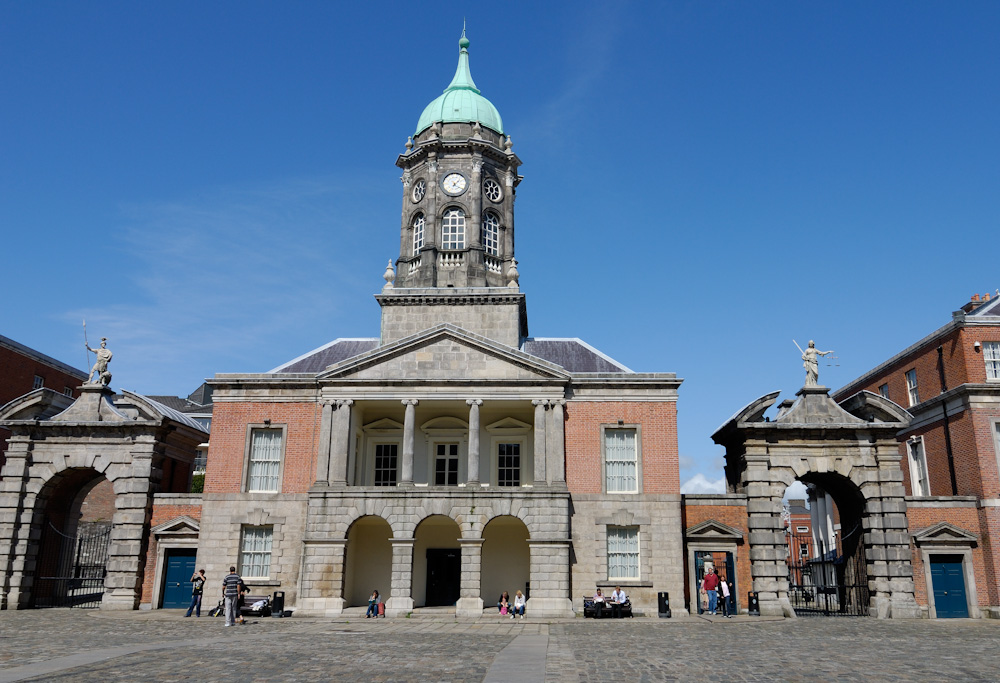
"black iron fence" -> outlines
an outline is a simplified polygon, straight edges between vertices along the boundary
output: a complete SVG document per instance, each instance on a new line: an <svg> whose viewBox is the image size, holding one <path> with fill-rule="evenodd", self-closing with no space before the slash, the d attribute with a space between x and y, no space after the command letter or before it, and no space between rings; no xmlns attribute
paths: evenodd
<svg viewBox="0 0 1000 683"><path fill-rule="evenodd" d="M812 536L791 533L789 537L789 599L797 616L867 616L869 612L869 592L866 563L863 548L859 547L848 558L838 554L836 548L828 550L820 540L814 548Z"/></svg>
<svg viewBox="0 0 1000 683"><path fill-rule="evenodd" d="M111 528L111 524L102 522L81 524L76 533L68 536L47 522L43 530L35 578L33 583L31 606L36 608L61 607L95 608L100 606L103 596Z"/></svg>

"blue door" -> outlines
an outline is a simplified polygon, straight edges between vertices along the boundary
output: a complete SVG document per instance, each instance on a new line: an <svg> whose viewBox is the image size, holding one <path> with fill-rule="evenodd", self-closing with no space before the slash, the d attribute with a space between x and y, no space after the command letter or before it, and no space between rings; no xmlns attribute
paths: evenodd
<svg viewBox="0 0 1000 683"><path fill-rule="evenodd" d="M196 560L196 550L167 550L162 608L186 608L190 605L192 593L193 584L190 580L194 573Z"/></svg>
<svg viewBox="0 0 1000 683"><path fill-rule="evenodd" d="M969 618L967 603L965 580L962 565L962 557L955 555L931 555L931 576L936 614L938 618Z"/></svg>

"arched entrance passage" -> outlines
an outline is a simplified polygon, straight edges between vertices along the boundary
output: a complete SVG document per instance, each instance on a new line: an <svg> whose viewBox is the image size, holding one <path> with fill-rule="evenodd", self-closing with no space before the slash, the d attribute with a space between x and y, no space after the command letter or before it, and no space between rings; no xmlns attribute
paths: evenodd
<svg viewBox="0 0 1000 683"><path fill-rule="evenodd" d="M44 487L37 498L33 525L40 533L29 604L33 607L99 607L103 597L115 495L111 483L101 474L90 468L67 469L55 477Z"/></svg>
<svg viewBox="0 0 1000 683"><path fill-rule="evenodd" d="M782 498L787 487L797 479L821 485L836 500L844 530L852 533L844 543L844 552L854 557L863 552L866 582L855 569L852 581L868 584L868 613L879 618L917 618L921 615L915 601L905 499L896 433L910 421L909 413L887 399L864 391L838 405L829 396L827 387L813 386L801 388L795 401L783 401L773 419L763 415L777 400L778 391L764 396L742 409L713 434L713 440L725 447L727 492L746 495L753 590L757 595L762 616L796 616L792 601L787 554L789 543L782 517Z"/></svg>
<svg viewBox="0 0 1000 683"><path fill-rule="evenodd" d="M501 592L507 590L512 599L516 590L521 590L525 595L529 595L530 567L530 556L528 542L529 532L525 524L517 516L497 516L489 521L482 533L483 541L481 575L481 596L485 606L494 605Z"/></svg>
<svg viewBox="0 0 1000 683"><path fill-rule="evenodd" d="M864 535L865 500L858 487L847 478L835 473L809 473L799 479L806 485L806 499L789 499L786 506L785 528L790 604L797 615L868 616L870 607L869 560L863 543Z"/></svg>
<svg viewBox="0 0 1000 683"><path fill-rule="evenodd" d="M383 518L376 516L365 516L356 520L348 530L347 540L343 597L345 601L345 607L366 605L373 590L378 590L384 603L390 596L390 586L392 570L392 549L390 541L393 535L390 525Z"/></svg>
<svg viewBox="0 0 1000 683"><path fill-rule="evenodd" d="M413 571L413 598L415 606L447 606L456 604L460 595L461 568L460 531L458 524L452 518L442 515L433 515L422 520L416 529L414 536Z"/></svg>

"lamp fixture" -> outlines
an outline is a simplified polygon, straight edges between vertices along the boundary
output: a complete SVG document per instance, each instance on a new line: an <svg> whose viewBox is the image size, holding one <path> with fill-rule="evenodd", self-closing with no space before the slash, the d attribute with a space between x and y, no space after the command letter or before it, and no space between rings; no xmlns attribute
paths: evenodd
<svg viewBox="0 0 1000 683"><path fill-rule="evenodd" d="M981 352L981 348L982 346L980 341L975 341L973 345L974 349L976 353L980 353Z"/></svg>

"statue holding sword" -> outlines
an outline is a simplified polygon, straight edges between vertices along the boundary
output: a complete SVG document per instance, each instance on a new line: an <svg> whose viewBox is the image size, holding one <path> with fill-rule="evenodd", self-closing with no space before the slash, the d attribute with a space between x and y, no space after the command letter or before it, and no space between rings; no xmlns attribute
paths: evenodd
<svg viewBox="0 0 1000 683"><path fill-rule="evenodd" d="M833 351L820 351L816 349L814 341L810 340L807 349L803 350L793 338L793 342L802 354L803 365L806 370L806 378L804 386L809 387L818 385L818 356L827 356L833 353Z"/></svg>

